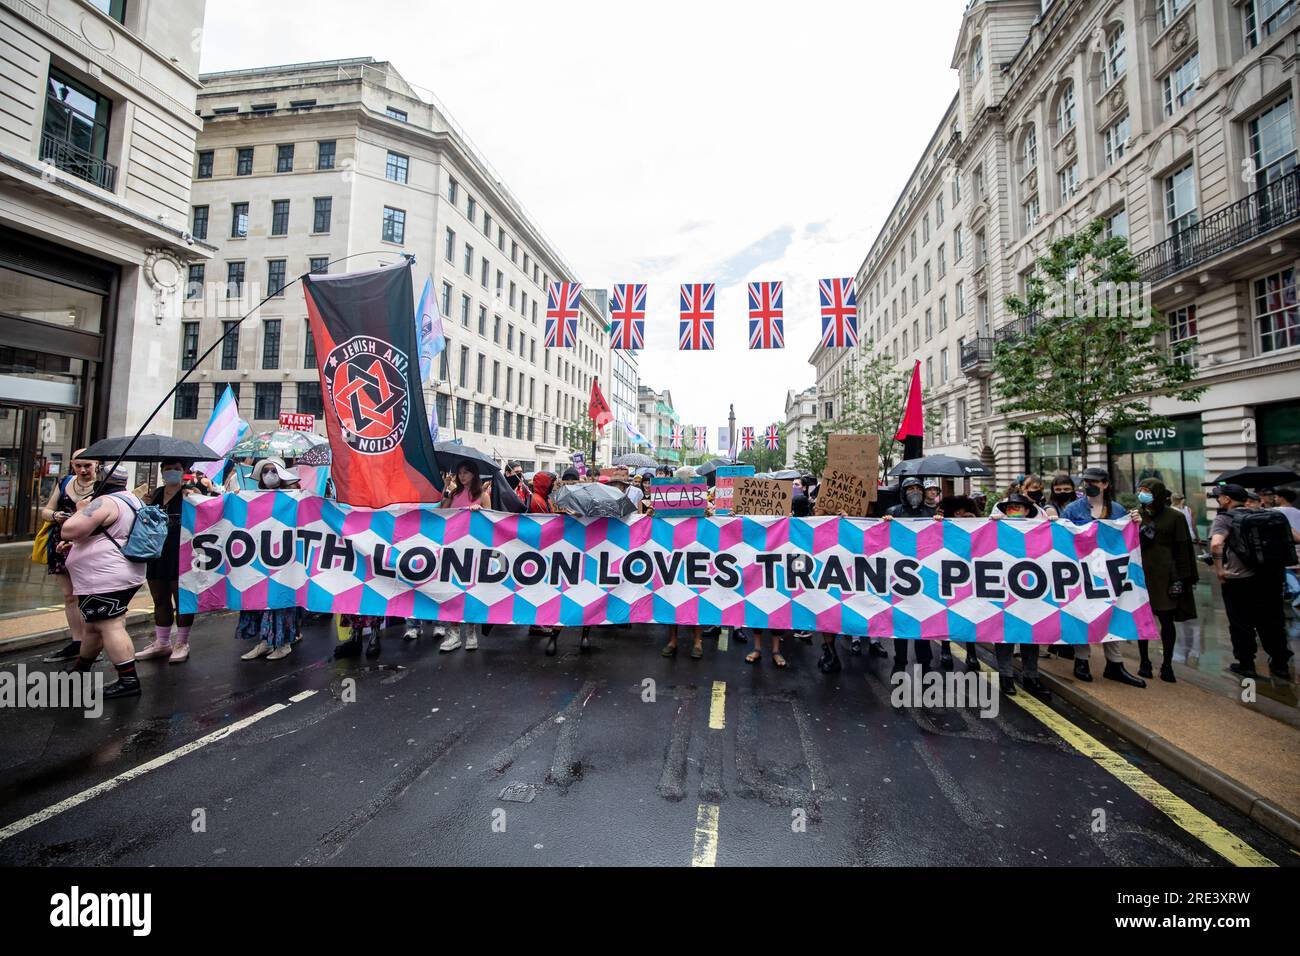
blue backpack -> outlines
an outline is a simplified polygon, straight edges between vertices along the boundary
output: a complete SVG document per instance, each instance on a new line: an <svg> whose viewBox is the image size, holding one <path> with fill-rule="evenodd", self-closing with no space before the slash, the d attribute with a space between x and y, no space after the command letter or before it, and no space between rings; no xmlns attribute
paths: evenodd
<svg viewBox="0 0 1300 956"><path fill-rule="evenodd" d="M167 538L169 522L166 511L156 505L144 505L138 508L124 495L115 493L111 496L131 509L134 517L124 545L119 545L105 528L100 529L128 560L137 563L145 563L161 557Z"/></svg>

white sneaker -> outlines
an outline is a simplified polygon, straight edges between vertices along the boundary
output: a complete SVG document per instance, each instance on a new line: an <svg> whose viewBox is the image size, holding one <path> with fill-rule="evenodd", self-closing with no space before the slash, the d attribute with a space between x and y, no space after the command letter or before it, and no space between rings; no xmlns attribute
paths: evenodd
<svg viewBox="0 0 1300 956"><path fill-rule="evenodd" d="M447 630L445 626L439 623L434 625L432 633L435 639L445 638L447 635Z"/></svg>
<svg viewBox="0 0 1300 956"><path fill-rule="evenodd" d="M415 640L419 638L421 633L419 626L414 626L406 629L404 633L403 638L407 640Z"/></svg>
<svg viewBox="0 0 1300 956"><path fill-rule="evenodd" d="M465 640L465 649L468 651L473 651L477 649L478 645L478 636L476 631L472 631Z"/></svg>
<svg viewBox="0 0 1300 956"><path fill-rule="evenodd" d="M268 661L278 660L288 656L292 651L292 643L287 643L272 650L266 656Z"/></svg>
<svg viewBox="0 0 1300 956"><path fill-rule="evenodd" d="M247 652L240 656L242 660L254 660L268 654L271 650L269 643L263 640Z"/></svg>
<svg viewBox="0 0 1300 956"><path fill-rule="evenodd" d="M462 646L462 642L458 634L453 634L446 637L441 644L439 648L439 652L449 652L458 649Z"/></svg>

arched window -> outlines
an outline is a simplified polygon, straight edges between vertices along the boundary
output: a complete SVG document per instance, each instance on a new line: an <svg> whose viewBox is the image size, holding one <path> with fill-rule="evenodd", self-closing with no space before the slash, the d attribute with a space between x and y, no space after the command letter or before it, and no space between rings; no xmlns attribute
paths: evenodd
<svg viewBox="0 0 1300 956"><path fill-rule="evenodd" d="M1126 70L1126 42L1123 24L1118 24L1107 34L1106 47L1102 68L1102 86L1107 89L1123 76Z"/></svg>
<svg viewBox="0 0 1300 956"><path fill-rule="evenodd" d="M1027 174L1036 167L1038 158L1038 148L1036 128L1032 123L1026 126L1022 140L1022 175Z"/></svg>
<svg viewBox="0 0 1300 956"><path fill-rule="evenodd" d="M1075 94L1073 82L1069 82L1064 87L1059 95L1056 111L1056 133L1058 137L1063 135L1068 131L1074 128L1076 121L1076 109Z"/></svg>
<svg viewBox="0 0 1300 956"><path fill-rule="evenodd" d="M970 77L972 83L978 80L982 76L984 69L984 65L982 43L982 38L977 37L973 44L970 57Z"/></svg>

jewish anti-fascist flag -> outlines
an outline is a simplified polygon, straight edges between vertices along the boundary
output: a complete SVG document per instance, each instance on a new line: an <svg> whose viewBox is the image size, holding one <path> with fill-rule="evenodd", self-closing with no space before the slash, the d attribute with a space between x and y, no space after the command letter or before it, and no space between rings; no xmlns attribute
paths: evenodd
<svg viewBox="0 0 1300 956"><path fill-rule="evenodd" d="M743 450L753 450L755 443L755 429L750 426L743 426L741 430L741 445Z"/></svg>
<svg viewBox="0 0 1300 956"><path fill-rule="evenodd" d="M548 304L546 312L544 348L575 348L577 343L581 288L581 283L555 282L550 284L548 291Z"/></svg>
<svg viewBox="0 0 1300 956"><path fill-rule="evenodd" d="M676 425L672 427L670 443L672 448L677 449L683 448L684 444L685 427L680 425Z"/></svg>
<svg viewBox="0 0 1300 956"><path fill-rule="evenodd" d="M822 322L822 335L820 343L822 347L842 348L853 347L857 342L857 309L855 281L852 277L820 280L819 288Z"/></svg>
<svg viewBox="0 0 1300 956"><path fill-rule="evenodd" d="M694 447L699 450L707 449L707 427L696 427L694 430Z"/></svg>
<svg viewBox="0 0 1300 956"><path fill-rule="evenodd" d="M302 278L308 316L317 350L325 420L332 454L332 475L339 502L377 508L396 503L432 502L441 499L442 485L424 402L411 282L412 259L399 264L351 274L312 274Z"/></svg>
<svg viewBox="0 0 1300 956"><path fill-rule="evenodd" d="M715 284L711 283L681 284L680 291L680 327L679 350L712 350L714 346Z"/></svg>
<svg viewBox="0 0 1300 956"><path fill-rule="evenodd" d="M916 360L914 367L906 405L901 423L895 439L904 445L902 460L908 460L923 457L924 421L922 406L920 374L920 361Z"/></svg>
<svg viewBox="0 0 1300 956"><path fill-rule="evenodd" d="M629 352L644 349L644 327L645 323L647 287L645 283L622 283L614 285L611 312L611 347Z"/></svg>
<svg viewBox="0 0 1300 956"><path fill-rule="evenodd" d="M774 450L778 449L780 440L778 425L772 424L767 427L765 434L765 442L768 449Z"/></svg>
<svg viewBox="0 0 1300 956"><path fill-rule="evenodd" d="M598 385L598 380L593 379L588 409L588 414L599 432L610 422L614 420L612 412Z"/></svg>
<svg viewBox="0 0 1300 956"><path fill-rule="evenodd" d="M749 318L749 349L784 349L783 320L783 282L752 282L748 284Z"/></svg>

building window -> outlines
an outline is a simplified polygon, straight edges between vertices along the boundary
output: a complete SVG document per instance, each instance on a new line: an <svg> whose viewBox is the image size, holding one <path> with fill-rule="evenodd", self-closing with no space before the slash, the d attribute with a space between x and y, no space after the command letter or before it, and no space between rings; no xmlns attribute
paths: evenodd
<svg viewBox="0 0 1300 956"><path fill-rule="evenodd" d="M1247 0L1242 8L1246 46L1252 48L1259 44L1263 38L1272 35L1280 25L1287 21L1295 11L1296 7L1294 0Z"/></svg>
<svg viewBox="0 0 1300 956"><path fill-rule="evenodd" d="M183 330L180 363L180 369L185 370L192 369L196 363L199 349L199 323L195 321L187 321L182 324Z"/></svg>
<svg viewBox="0 0 1300 956"><path fill-rule="evenodd" d="M1165 179L1165 190L1168 233L1172 237L1195 224L1197 217L1194 165L1190 163Z"/></svg>
<svg viewBox="0 0 1300 956"><path fill-rule="evenodd" d="M500 270L496 270L495 296L499 300L503 297L504 291L504 273Z"/></svg>
<svg viewBox="0 0 1300 956"><path fill-rule="evenodd" d="M1120 25L1115 27L1107 39L1107 45L1102 72L1102 82L1103 88L1109 88L1126 72L1126 45L1124 26Z"/></svg>
<svg viewBox="0 0 1300 956"><path fill-rule="evenodd" d="M227 298L240 298L243 293L243 286L245 279L245 262L228 262L227 289Z"/></svg>
<svg viewBox="0 0 1300 956"><path fill-rule="evenodd" d="M281 320L277 319L268 319L263 322L264 329L263 336L262 369L278 369L280 364Z"/></svg>
<svg viewBox="0 0 1300 956"><path fill-rule="evenodd" d="M955 305L957 318L962 318L965 314L964 285L964 281L958 281L955 288Z"/></svg>
<svg viewBox="0 0 1300 956"><path fill-rule="evenodd" d="M453 291L452 287L449 283L443 282L440 308L442 316L450 316L450 308L451 298Z"/></svg>
<svg viewBox="0 0 1300 956"><path fill-rule="evenodd" d="M253 168L253 162L254 150L250 146L249 148L239 148L237 152L237 163L236 172L237 176L248 176L252 174Z"/></svg>
<svg viewBox="0 0 1300 956"><path fill-rule="evenodd" d="M458 205L459 185L457 181L454 177L449 177L447 195L448 201L454 206Z"/></svg>
<svg viewBox="0 0 1300 956"><path fill-rule="evenodd" d="M467 202L466 215L471 225L476 225L477 213L477 201L471 196L467 196Z"/></svg>
<svg viewBox="0 0 1300 956"><path fill-rule="evenodd" d="M936 254L937 270L938 277L941 279L946 276L946 248L945 244L940 244L937 248Z"/></svg>
<svg viewBox="0 0 1300 956"><path fill-rule="evenodd" d="M474 256L474 247L466 243L465 248L463 270L466 276L472 276Z"/></svg>
<svg viewBox="0 0 1300 956"><path fill-rule="evenodd" d="M1056 117L1056 136L1059 137L1075 127L1077 114L1073 82L1066 84L1057 102Z"/></svg>
<svg viewBox="0 0 1300 956"><path fill-rule="evenodd" d="M487 307L480 305L478 313L478 334L486 338L487 316Z"/></svg>
<svg viewBox="0 0 1300 956"><path fill-rule="evenodd" d="M286 280L286 259L273 259L268 261L268 279L267 286L269 295L282 298Z"/></svg>
<svg viewBox="0 0 1300 956"><path fill-rule="evenodd" d="M1194 367L1198 365L1195 349L1197 334L1196 308L1194 304L1182 308L1173 310L1168 313L1168 340L1170 345L1174 346L1186 342L1191 344L1189 351L1183 355L1177 357L1178 362Z"/></svg>
<svg viewBox="0 0 1300 956"><path fill-rule="evenodd" d="M335 168L336 144L334 140L318 141L318 156L317 167L321 170L329 170Z"/></svg>
<svg viewBox="0 0 1300 956"><path fill-rule="evenodd" d="M199 383L186 383L179 384L176 390L173 417L178 420L193 420L198 418L198 397Z"/></svg>
<svg viewBox="0 0 1300 956"><path fill-rule="evenodd" d="M1199 53L1193 53L1170 72L1163 81L1164 93L1164 113L1166 117L1171 116L1179 109L1191 102L1194 97L1196 86L1200 78L1199 69Z"/></svg>
<svg viewBox="0 0 1300 956"><path fill-rule="evenodd" d="M1184 10L1189 6L1192 0L1157 0L1158 29L1163 30Z"/></svg>
<svg viewBox="0 0 1300 956"><path fill-rule="evenodd" d="M294 156L294 144L282 144L277 146L277 164L276 169L277 173L293 172Z"/></svg>
<svg viewBox="0 0 1300 956"><path fill-rule="evenodd" d="M458 383L461 388L468 388L469 374L469 355L470 351L467 346L461 346L460 351L460 362L458 379ZM480 355L480 364L482 359Z"/></svg>
<svg viewBox="0 0 1300 956"><path fill-rule="evenodd" d="M383 220L381 237L383 241L399 244L404 242L405 221L406 215L405 211L391 207L384 207L383 214Z"/></svg>
<svg viewBox="0 0 1300 956"><path fill-rule="evenodd" d="M491 216L485 209L483 217L483 230L484 234L490 241L493 221Z"/></svg>
<svg viewBox="0 0 1300 956"><path fill-rule="evenodd" d="M112 104L109 98L67 76L52 67L48 75L45 116L42 131L40 159L62 170L110 191L115 187L115 169L106 162L110 129Z"/></svg>
<svg viewBox="0 0 1300 956"><path fill-rule="evenodd" d="M935 197L935 222L936 228L944 224L944 207L942 194Z"/></svg>
<svg viewBox="0 0 1300 956"><path fill-rule="evenodd" d="M1261 188L1289 173L1296 168L1296 151L1291 97L1287 97L1249 122L1249 145L1254 166L1257 187Z"/></svg>
<svg viewBox="0 0 1300 956"><path fill-rule="evenodd" d="M317 358L314 338L309 321L304 323L304 338L305 339L303 368L307 369L315 369L317 366Z"/></svg>
<svg viewBox="0 0 1300 956"><path fill-rule="evenodd" d="M205 264L198 263L189 265L186 290L186 299L196 299L202 297L205 278Z"/></svg>
<svg viewBox="0 0 1300 956"><path fill-rule="evenodd" d="M984 68L984 57L982 45L982 38L976 38L971 51L971 68L970 72L971 82L974 83L982 77Z"/></svg>
<svg viewBox="0 0 1300 956"><path fill-rule="evenodd" d="M1259 347L1261 352L1271 352L1300 345L1300 315L1297 311L1294 269L1286 269L1256 280L1254 284L1254 310L1259 336Z"/></svg>
<svg viewBox="0 0 1300 956"><path fill-rule="evenodd" d="M247 238L249 221L248 212L249 207L248 203L232 203L231 232L231 238Z"/></svg>
<svg viewBox="0 0 1300 956"><path fill-rule="evenodd" d="M238 366L239 340L239 333L238 322L231 320L222 322L223 332L220 367L224 370L235 370Z"/></svg>
<svg viewBox="0 0 1300 956"><path fill-rule="evenodd" d="M261 420L277 420L281 409L281 382L260 382L255 384L255 399L254 418Z"/></svg>
<svg viewBox="0 0 1300 956"><path fill-rule="evenodd" d="M207 205L193 206L192 226L191 231L194 238L201 240L206 240L208 235L209 207Z"/></svg>
<svg viewBox="0 0 1300 956"><path fill-rule="evenodd" d="M461 325L468 328L470 323L471 303L470 297L466 294L462 294L461 305Z"/></svg>
<svg viewBox="0 0 1300 956"><path fill-rule="evenodd" d="M1022 176L1027 175L1037 166L1038 150L1036 128L1032 123L1026 129L1022 145Z"/></svg>
<svg viewBox="0 0 1300 956"><path fill-rule="evenodd" d="M331 229L332 207L332 197L315 197L314 203L313 234L320 234L328 233Z"/></svg>
<svg viewBox="0 0 1300 956"><path fill-rule="evenodd" d="M954 252L954 261L960 261L964 254L963 232L961 224L955 227L953 234Z"/></svg>
<svg viewBox="0 0 1300 956"><path fill-rule="evenodd" d="M1063 205L1072 198L1078 189L1078 164L1077 160L1058 173L1058 179L1060 190L1060 200Z"/></svg>
<svg viewBox="0 0 1300 956"><path fill-rule="evenodd" d="M1128 239L1128 221L1126 208L1122 207L1105 218L1105 239L1120 237Z"/></svg>
<svg viewBox="0 0 1300 956"><path fill-rule="evenodd" d="M1040 205L1038 195L1033 195L1022 205L1024 226L1026 231L1030 231L1035 227L1040 215Z"/></svg>
<svg viewBox="0 0 1300 956"><path fill-rule="evenodd" d="M1126 113L1120 120L1105 129L1103 135L1105 166L1109 167L1124 157L1128 145L1130 132L1130 118Z"/></svg>
<svg viewBox="0 0 1300 956"><path fill-rule="evenodd" d="M403 184L408 183L409 157L390 151L387 154L385 175L388 180Z"/></svg>
<svg viewBox="0 0 1300 956"><path fill-rule="evenodd" d="M323 416L323 405L319 380L303 381L296 383L296 410L298 414L307 414L319 417Z"/></svg>
<svg viewBox="0 0 1300 956"><path fill-rule="evenodd" d="M196 178L201 179L210 179L213 175L213 168L214 152L211 150L205 150L198 153L198 160Z"/></svg>
<svg viewBox="0 0 1300 956"><path fill-rule="evenodd" d="M284 236L288 234L290 200L273 200L271 236Z"/></svg>
<svg viewBox="0 0 1300 956"><path fill-rule="evenodd" d="M946 383L949 377L948 348L944 347L940 352L940 378L941 384Z"/></svg>
<svg viewBox="0 0 1300 956"><path fill-rule="evenodd" d="M448 262L453 262L455 255L455 246L456 234L449 226L445 231L445 249L444 253L445 257Z"/></svg>
<svg viewBox="0 0 1300 956"><path fill-rule="evenodd" d="M407 112L396 108L392 106L386 106L385 115L396 120L403 122L408 122L408 116Z"/></svg>
<svg viewBox="0 0 1300 956"><path fill-rule="evenodd" d="M329 270L329 261L328 257L313 257L309 259L309 270L311 274L327 274Z"/></svg>

